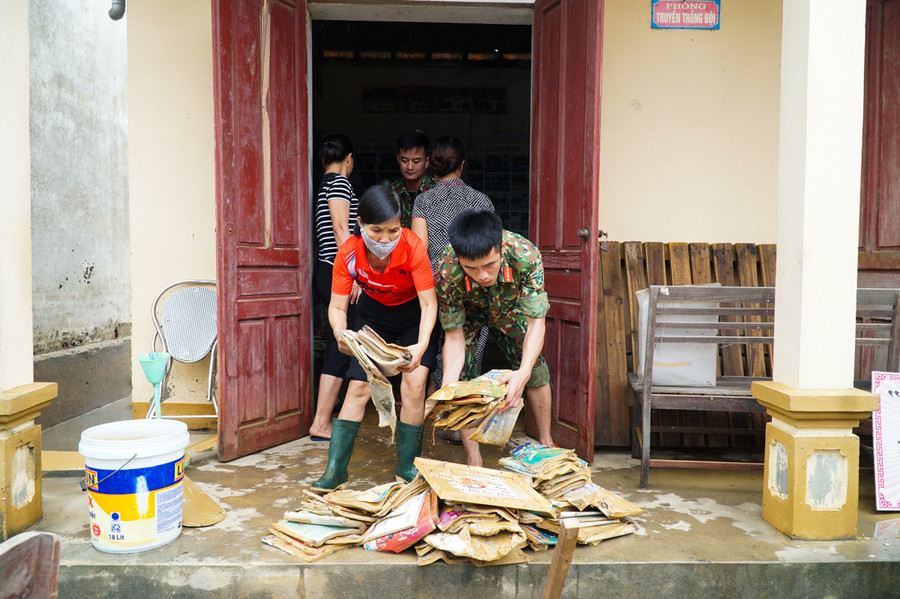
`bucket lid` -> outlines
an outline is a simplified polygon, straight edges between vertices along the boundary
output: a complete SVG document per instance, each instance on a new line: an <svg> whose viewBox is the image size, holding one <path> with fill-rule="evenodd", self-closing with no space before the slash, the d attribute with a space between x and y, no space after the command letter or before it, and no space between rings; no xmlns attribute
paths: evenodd
<svg viewBox="0 0 900 599"><path fill-rule="evenodd" d="M190 439L186 423L174 420L150 419L142 419L113 422L99 425L89 428L82 432L78 448L79 453L86 458L109 459L128 459L135 455L139 458L155 456L186 449Z"/></svg>

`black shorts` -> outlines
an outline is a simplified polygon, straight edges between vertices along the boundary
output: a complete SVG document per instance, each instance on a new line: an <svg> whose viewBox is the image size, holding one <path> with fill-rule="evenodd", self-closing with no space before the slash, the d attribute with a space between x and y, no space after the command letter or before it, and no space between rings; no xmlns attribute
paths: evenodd
<svg viewBox="0 0 900 599"><path fill-rule="evenodd" d="M387 342L407 346L415 344L418 340L421 312L418 297L398 306L386 306L362 293L357 306L356 330L360 329L367 324ZM428 347L421 360L420 364L430 369L434 368L436 359L439 325L436 323L431 336ZM351 358L346 377L353 380L367 381L366 374L355 358Z"/></svg>

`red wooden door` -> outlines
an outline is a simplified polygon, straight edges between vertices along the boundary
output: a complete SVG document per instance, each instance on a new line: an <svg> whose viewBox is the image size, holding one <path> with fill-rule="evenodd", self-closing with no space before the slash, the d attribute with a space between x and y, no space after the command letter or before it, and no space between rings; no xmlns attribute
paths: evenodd
<svg viewBox="0 0 900 599"><path fill-rule="evenodd" d="M228 460L297 438L308 428L310 417L310 281L308 120L306 0L241 0L213 0L213 14L217 204L217 266L219 301L219 458Z"/></svg>
<svg viewBox="0 0 900 599"><path fill-rule="evenodd" d="M868 0L867 16L865 106L859 265L861 285L876 286L900 286L900 0Z"/></svg>
<svg viewBox="0 0 900 599"><path fill-rule="evenodd" d="M598 188L601 44L601 0L536 0L534 10L532 139L531 153L530 237L540 249L544 261L546 286L550 299L544 354L549 363L553 390L553 437L559 444L575 449L584 460L593 460L595 361L598 240Z"/></svg>

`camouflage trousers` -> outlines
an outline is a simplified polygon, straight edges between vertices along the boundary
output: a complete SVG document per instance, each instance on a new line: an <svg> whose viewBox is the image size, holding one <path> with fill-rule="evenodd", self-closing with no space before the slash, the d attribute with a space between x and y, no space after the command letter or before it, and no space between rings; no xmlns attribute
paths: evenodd
<svg viewBox="0 0 900 599"><path fill-rule="evenodd" d="M522 350L527 329L527 321L509 316L503 318L496 322L488 322L484 316L467 314L466 322L463 327L466 348L465 363L461 376L461 380L470 380L482 374L478 370L481 361L477 359L478 339L482 326L487 326L494 337L499 347L511 364L513 369L518 369L522 359ZM540 354L525 387L540 387L550 382L549 370L546 360Z"/></svg>

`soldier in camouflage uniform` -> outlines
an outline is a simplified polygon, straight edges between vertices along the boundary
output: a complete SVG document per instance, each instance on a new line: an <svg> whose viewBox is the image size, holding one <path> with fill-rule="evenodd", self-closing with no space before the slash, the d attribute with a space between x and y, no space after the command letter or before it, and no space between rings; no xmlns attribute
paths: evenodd
<svg viewBox="0 0 900 599"><path fill-rule="evenodd" d="M405 228L411 228L412 210L417 196L435 185L434 177L425 173L429 163L428 153L429 149L429 139L423 132L416 130L404 132L398 139L397 161L402 177L391 182L390 187L399 195L401 206L401 226Z"/></svg>
<svg viewBox="0 0 900 599"><path fill-rule="evenodd" d="M475 366L476 340L481 327L486 324L493 333L499 346L511 363L513 371L501 380L509 385L504 410L521 405L523 392L527 389L528 403L538 428L539 443L553 445L550 429L551 390L548 366L541 354L545 330L545 316L549 308L540 253L530 241L519 235L502 229L502 220L493 212L465 211L455 218L449 229L450 244L444 252L436 276L436 287L439 305L439 319L445 332L443 385L476 377ZM462 436L469 465L481 466L482 462L478 443L467 439L473 430L464 430Z"/></svg>

